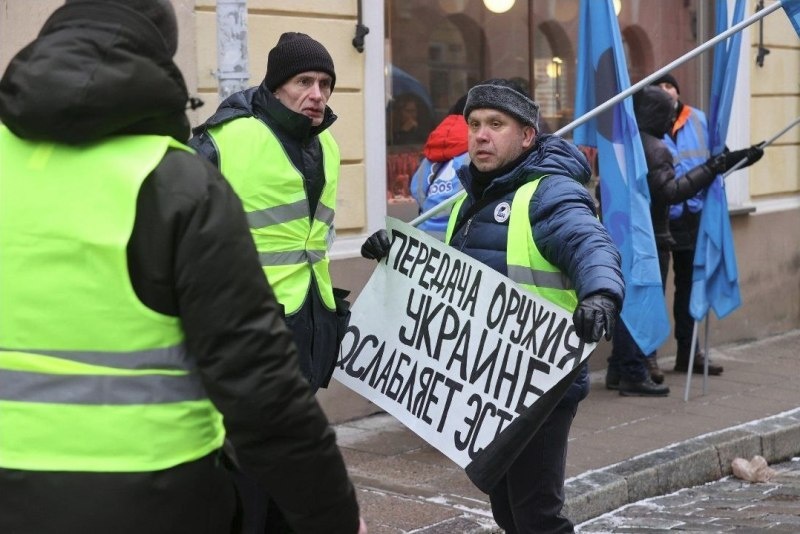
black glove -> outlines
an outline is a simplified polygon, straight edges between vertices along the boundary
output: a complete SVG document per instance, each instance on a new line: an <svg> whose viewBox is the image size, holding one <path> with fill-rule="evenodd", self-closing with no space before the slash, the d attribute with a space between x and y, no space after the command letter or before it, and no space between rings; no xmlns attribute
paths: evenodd
<svg viewBox="0 0 800 534"><path fill-rule="evenodd" d="M611 340L619 310L616 302L613 298L601 293L596 293L586 298L579 303L573 315L573 321L578 337L586 342L598 342L604 332L606 340Z"/></svg>
<svg viewBox="0 0 800 534"><path fill-rule="evenodd" d="M379 261L389 253L391 245L387 232L382 228L370 236L363 244L361 248L361 255L367 259L373 259Z"/></svg>
<svg viewBox="0 0 800 534"><path fill-rule="evenodd" d="M727 169L727 158L729 154L728 152L724 152L719 154L708 159L704 164L712 171L713 175L723 174Z"/></svg>
<svg viewBox="0 0 800 534"><path fill-rule="evenodd" d="M738 169L747 167L758 161L763 155L765 151L756 144L748 148L726 153L726 171L734 167L737 163L743 159L747 161L738 167Z"/></svg>

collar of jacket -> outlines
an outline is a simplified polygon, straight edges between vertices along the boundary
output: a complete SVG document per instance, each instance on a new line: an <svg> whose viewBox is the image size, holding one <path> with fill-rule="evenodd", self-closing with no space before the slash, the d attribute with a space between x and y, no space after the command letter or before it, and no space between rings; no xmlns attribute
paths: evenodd
<svg viewBox="0 0 800 534"><path fill-rule="evenodd" d="M674 137L677 133L686 123L691 113L692 108L686 105L679 101L677 112L677 116L675 121L673 125L671 135Z"/></svg>
<svg viewBox="0 0 800 534"><path fill-rule="evenodd" d="M257 117L261 115L270 125L274 125L286 132L290 137L300 142L306 142L315 137L328 128L337 118L330 107L326 105L325 114L322 123L318 126L314 127L310 118L302 114L294 112L281 103L262 83L254 94L253 101L253 109Z"/></svg>

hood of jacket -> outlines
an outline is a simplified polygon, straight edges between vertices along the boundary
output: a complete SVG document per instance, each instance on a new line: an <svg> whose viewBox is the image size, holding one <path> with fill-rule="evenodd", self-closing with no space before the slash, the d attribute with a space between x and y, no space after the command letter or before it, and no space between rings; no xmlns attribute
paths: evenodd
<svg viewBox="0 0 800 534"><path fill-rule="evenodd" d="M670 131L675 118L676 109L675 102L667 92L656 86L647 86L634 95L634 112L639 130L660 139Z"/></svg>
<svg viewBox="0 0 800 534"><path fill-rule="evenodd" d="M198 135L210 128L237 118L246 117L256 117L272 125L277 125L292 138L300 142L305 142L330 127L337 118L330 107L326 105L324 117L322 123L316 127L312 125L312 120L303 114L292 111L280 102L266 87L265 83L258 85L233 94L223 101L215 113L199 126L193 129L193 134Z"/></svg>
<svg viewBox="0 0 800 534"><path fill-rule="evenodd" d="M189 97L184 80L157 28L143 15L118 3L86 2L65 5L56 10L45 23L36 39L20 51L11 61L0 82L0 119L17 136L27 139L72 144L90 142L115 134L146 134L167 135L185 143L189 135L189 123L185 112Z"/></svg>
<svg viewBox="0 0 800 534"><path fill-rule="evenodd" d="M585 157L576 147L559 136L543 134L537 138L535 147L528 154L523 162L504 174L493 179L486 189L487 194L499 194L517 188L530 180L530 176L540 177L546 175L559 175L571 177L583 185L587 184L591 176L591 170ZM463 166L457 171L459 178L467 191L472 193L472 175L469 166Z"/></svg>
<svg viewBox="0 0 800 534"><path fill-rule="evenodd" d="M447 161L467 152L468 150L468 129L466 121L462 114L450 114L443 119L429 135L425 144L423 151L426 158L433 162L442 162Z"/></svg>

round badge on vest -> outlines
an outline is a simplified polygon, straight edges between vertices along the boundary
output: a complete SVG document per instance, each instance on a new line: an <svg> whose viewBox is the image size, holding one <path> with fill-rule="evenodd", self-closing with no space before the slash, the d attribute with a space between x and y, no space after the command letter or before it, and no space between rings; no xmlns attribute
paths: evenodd
<svg viewBox="0 0 800 534"><path fill-rule="evenodd" d="M504 223L509 219L510 215L510 210L511 208L509 202L502 202L497 205L494 211L494 217L496 222L500 223Z"/></svg>

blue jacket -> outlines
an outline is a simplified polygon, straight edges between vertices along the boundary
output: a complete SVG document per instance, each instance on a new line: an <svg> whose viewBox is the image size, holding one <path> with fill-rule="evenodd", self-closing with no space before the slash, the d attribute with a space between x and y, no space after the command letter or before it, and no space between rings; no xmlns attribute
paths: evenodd
<svg viewBox="0 0 800 534"><path fill-rule="evenodd" d="M681 176L698 165L705 163L710 156L710 150L707 120L705 114L700 110L684 104L672 134L666 133L662 139L672 154L676 177ZM682 203L670 205L670 219L677 219L683 214L685 205L691 213L699 213L702 209L704 202L705 190L699 192L693 197Z"/></svg>
<svg viewBox="0 0 800 534"><path fill-rule="evenodd" d="M463 166L469 164L469 154L465 153L444 162L433 162L427 158L423 159L412 178L410 188L412 194L419 204L421 212L426 212L450 198L461 190L461 185L456 173ZM439 239L443 239L447 226L450 212L448 208L420 223L418 227Z"/></svg>
<svg viewBox="0 0 800 534"><path fill-rule="evenodd" d="M590 177L590 170L585 158L575 147L557 136L540 135L534 148L523 162L504 175L494 178L478 199L474 195L472 166L460 167L458 176L468 194L460 210L457 228L449 242L452 246L503 274L507 275L506 252L508 221L498 222L495 218L495 209L502 201L510 204L517 189L523 184L546 175L532 198L529 212L535 243L545 258L566 273L573 284L579 301L593 294L602 292L617 300L620 307L624 297L624 284L619 253L610 236L598 219L594 202L584 186ZM589 389L588 371L586 364L564 397L584 399ZM471 213L476 202L481 204L475 213ZM461 220L469 215L469 223Z"/></svg>

